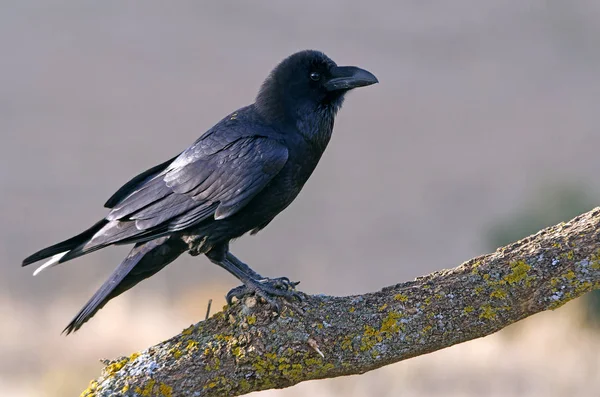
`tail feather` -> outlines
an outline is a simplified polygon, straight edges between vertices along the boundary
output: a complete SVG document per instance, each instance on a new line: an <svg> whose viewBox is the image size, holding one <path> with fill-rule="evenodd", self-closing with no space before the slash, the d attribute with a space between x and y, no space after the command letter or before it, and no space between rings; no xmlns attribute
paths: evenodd
<svg viewBox="0 0 600 397"><path fill-rule="evenodd" d="M108 279L90 299L63 331L67 335L78 330L81 326L96 314L108 301L126 291L144 279L152 276L174 260L188 248L181 240L169 241L169 236L160 238L136 245L121 264L117 267Z"/></svg>
<svg viewBox="0 0 600 397"><path fill-rule="evenodd" d="M85 231L76 236L41 250L31 255L23 260L22 265L23 267L41 260L61 254L65 253L85 243L99 230L109 222L105 219L103 219ZM47 267L49 266L43 265Z"/></svg>
<svg viewBox="0 0 600 397"><path fill-rule="evenodd" d="M53 267L60 263L60 259L66 255L68 251L66 252L60 253L55 255L48 261L39 267L33 272L33 276L35 276L44 270L48 268Z"/></svg>

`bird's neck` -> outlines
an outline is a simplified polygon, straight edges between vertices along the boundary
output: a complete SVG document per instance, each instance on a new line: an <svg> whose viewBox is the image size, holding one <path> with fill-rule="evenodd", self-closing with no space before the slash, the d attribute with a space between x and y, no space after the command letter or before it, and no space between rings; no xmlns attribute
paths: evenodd
<svg viewBox="0 0 600 397"><path fill-rule="evenodd" d="M309 112L300 110L296 116L295 121L296 130L304 139L307 142L316 149L323 152L330 140L333 130L335 117L337 110L336 108L329 106L321 106L316 109L312 109Z"/></svg>
<svg viewBox="0 0 600 397"><path fill-rule="evenodd" d="M323 151L329 142L332 133L335 117L343 102L343 96L339 96L332 100L322 104L317 104L308 101L304 103L296 101L293 105L285 102L285 100L274 100L275 96L265 96L258 98L254 105L259 114L270 124L277 129L288 132L294 131L298 133L312 146L319 150Z"/></svg>

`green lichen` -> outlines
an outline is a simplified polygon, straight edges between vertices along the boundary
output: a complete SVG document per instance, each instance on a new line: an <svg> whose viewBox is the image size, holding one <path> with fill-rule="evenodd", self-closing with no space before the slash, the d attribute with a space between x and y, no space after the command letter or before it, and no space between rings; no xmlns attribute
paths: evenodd
<svg viewBox="0 0 600 397"><path fill-rule="evenodd" d="M345 336L341 343L341 349L345 351L346 350L352 350L352 345L353 337L349 335Z"/></svg>
<svg viewBox="0 0 600 397"><path fill-rule="evenodd" d="M263 358L257 357L252 365L252 366L256 373L260 376L266 376L276 368L274 361L277 356L273 353L266 353Z"/></svg>
<svg viewBox="0 0 600 397"><path fill-rule="evenodd" d="M219 369L220 367L221 362L219 358L220 357L214 357L213 361L212 359L212 364L210 363L205 365L205 370L208 371L215 371Z"/></svg>
<svg viewBox="0 0 600 397"><path fill-rule="evenodd" d="M595 284L590 281L584 280L579 280L574 272L571 270L560 276L552 279L551 280L551 284L556 285L559 283L566 283L567 288L560 298L554 301L549 305L549 309L554 310L560 307L572 299L582 295L587 292L600 287L600 282ZM558 289L554 288L552 292L556 293Z"/></svg>
<svg viewBox="0 0 600 397"><path fill-rule="evenodd" d="M235 385L234 381L222 376L217 376L209 381L203 388L205 390L210 389L214 392L220 395L229 395L231 391Z"/></svg>
<svg viewBox="0 0 600 397"><path fill-rule="evenodd" d="M256 316L254 315L250 315L252 316L248 316L247 321L248 324L250 325L254 325L256 322Z"/></svg>
<svg viewBox="0 0 600 397"><path fill-rule="evenodd" d="M600 270L600 249L597 249L590 257L590 268L594 270Z"/></svg>
<svg viewBox="0 0 600 397"><path fill-rule="evenodd" d="M203 388L206 390L210 389L212 394L218 395L245 394L255 390L274 388L277 379L285 379L286 383L295 384L307 378L315 378L324 377L334 368L333 364L325 362L321 356L315 357L314 351L299 352L293 349L289 348L279 354L271 353L267 353L261 354L251 353L249 359L252 364L252 368L254 371L254 376L237 382L235 380L226 378L222 376L217 376L209 380Z"/></svg>

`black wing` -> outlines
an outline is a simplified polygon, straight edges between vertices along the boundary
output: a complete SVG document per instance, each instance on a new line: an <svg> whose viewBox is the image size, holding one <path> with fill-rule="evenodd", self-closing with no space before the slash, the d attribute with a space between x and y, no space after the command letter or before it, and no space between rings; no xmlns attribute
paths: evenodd
<svg viewBox="0 0 600 397"><path fill-rule="evenodd" d="M156 176L167 168L177 157L177 156L165 162L155 166L134 177L124 185L108 199L104 206L107 208L112 208L126 197L137 189L146 182Z"/></svg>
<svg viewBox="0 0 600 397"><path fill-rule="evenodd" d="M147 240L170 231L182 230L210 217L218 220L226 218L236 213L261 191L284 166L288 157L287 148L278 142L263 136L248 136L227 140L220 136L214 136L206 140L201 140L177 157L164 171L153 177L149 177L138 189L113 204L113 208L106 218L109 222L82 248L66 255L61 261L65 261L84 253L113 243Z"/></svg>

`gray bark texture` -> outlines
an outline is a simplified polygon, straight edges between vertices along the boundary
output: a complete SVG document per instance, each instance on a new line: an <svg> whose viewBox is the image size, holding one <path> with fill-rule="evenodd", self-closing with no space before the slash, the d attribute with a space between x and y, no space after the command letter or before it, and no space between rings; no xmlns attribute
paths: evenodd
<svg viewBox="0 0 600 397"><path fill-rule="evenodd" d="M488 335L526 317L545 310L558 308L566 302L600 286L600 207L567 222L545 229L536 234L487 254L470 260L453 269L436 272L412 281L387 287L377 292L345 297L321 296L306 296L303 302L284 305L279 316L252 297L233 304L210 318L184 330L179 334L144 351L106 363L100 377L92 382L81 396L236 396L254 391L287 387L303 381L363 373L396 362L438 350L459 343Z"/></svg>

